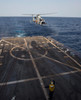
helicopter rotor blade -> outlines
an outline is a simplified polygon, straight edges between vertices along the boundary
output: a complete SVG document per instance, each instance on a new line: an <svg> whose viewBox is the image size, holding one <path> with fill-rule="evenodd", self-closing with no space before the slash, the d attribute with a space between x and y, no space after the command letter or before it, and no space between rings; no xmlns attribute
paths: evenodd
<svg viewBox="0 0 81 100"><path fill-rule="evenodd" d="M38 14L41 15L45 15L56 14L57 12L53 13L48 13Z"/></svg>
<svg viewBox="0 0 81 100"><path fill-rule="evenodd" d="M43 13L39 14L22 14L25 15L47 15L52 14L56 14L56 12L54 13L45 13L41 14Z"/></svg>
<svg viewBox="0 0 81 100"><path fill-rule="evenodd" d="M21 14L24 15L35 15L33 14Z"/></svg>

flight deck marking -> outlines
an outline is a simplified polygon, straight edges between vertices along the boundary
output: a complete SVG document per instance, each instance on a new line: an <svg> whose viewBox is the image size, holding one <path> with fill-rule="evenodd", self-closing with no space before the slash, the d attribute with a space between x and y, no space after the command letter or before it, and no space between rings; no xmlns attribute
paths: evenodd
<svg viewBox="0 0 81 100"><path fill-rule="evenodd" d="M10 42L3 39L1 40L9 44L18 46L20 45L16 44Z"/></svg>
<svg viewBox="0 0 81 100"><path fill-rule="evenodd" d="M10 51L10 53L12 57L17 59L20 60L30 60L32 59L21 58L17 57L12 54L12 51L13 49L18 47L23 49L24 51L25 49L25 48L18 46L13 47ZM74 67L67 64L61 62L57 60L55 60L53 59L48 57L48 58L58 63L63 64L65 65L73 68ZM47 55L47 50L46 52L43 56L42 54L38 54L42 57L32 58L35 60L43 58L43 57L47 57L48 56L44 56ZM5 41L5 40L4 39L4 41ZM54 45L54 47L55 47L55 46ZM17 51L18 51L18 50L17 49ZM68 57L68 56L67 55L67 57Z"/></svg>
<svg viewBox="0 0 81 100"><path fill-rule="evenodd" d="M13 51L15 50L13 49L20 48L23 50L26 50L27 52L26 48L18 46L16 46L14 47L10 50L10 55L14 58L20 60L25 60L26 61L31 60L31 59L19 57L15 56L12 52ZM46 54L47 56L47 52L46 50L44 54L36 53L41 57L32 58L35 60L43 58ZM20 51L18 49L14 51ZM31 45L28 46L31 47Z"/></svg>
<svg viewBox="0 0 81 100"><path fill-rule="evenodd" d="M18 83L25 82L32 80L36 80L35 79L31 79L27 80L29 79L25 79L23 80L14 81L10 82L0 83L0 86L4 85L14 84ZM48 77L55 76L58 75L56 76L65 75L72 74L78 72L80 72L81 70L79 68L78 71L74 71L61 73L53 75L45 76L40 78ZM59 61L55 60L51 58L49 59L52 60L53 60L61 64L64 64ZM72 67L73 69L73 66L69 66ZM35 60L34 57L33 60ZM69 64L65 65L68 66L68 65ZM36 79L38 79L37 77ZM75 66L75 68L76 68L76 67ZM2 84L3 85L1 85L1 84Z"/></svg>
<svg viewBox="0 0 81 100"><path fill-rule="evenodd" d="M44 57L48 59L49 59L55 62L68 66L77 70L81 70L79 68L69 65L65 63L63 63L59 61L46 56Z"/></svg>
<svg viewBox="0 0 81 100"><path fill-rule="evenodd" d="M26 58L28 59L24 58L16 57L16 56L12 54L12 50L13 50L18 47L21 48L26 49L23 47L20 46L22 45L12 43L3 39L2 38L1 43L3 41L11 45L12 45L16 46L14 47L10 50L10 55L14 58L20 60L32 60L30 59ZM40 54L38 54L42 57L33 58L36 59L40 59L44 57L47 53L47 50L44 55ZM3 52L8 52L6 50ZM2 43L2 45L3 45L3 44ZM18 50L17 49L17 51L18 51Z"/></svg>
<svg viewBox="0 0 81 100"><path fill-rule="evenodd" d="M37 68L36 64L30 51L25 38L24 37L25 44L29 52L30 56L31 59L35 70L37 74L39 80L42 88L45 96L46 98L46 100L48 100L48 95L44 85L43 81L39 72Z"/></svg>
<svg viewBox="0 0 81 100"><path fill-rule="evenodd" d="M14 81L6 82L0 83L0 86L10 85L22 83L32 81L38 80L40 78L36 77L34 78L25 79ZM43 76L41 77L42 79L49 78L57 76L57 77L60 76L68 75L78 73L76 72L81 72L81 70L77 71L72 71L60 73L52 75Z"/></svg>
<svg viewBox="0 0 81 100"><path fill-rule="evenodd" d="M66 55L78 65L81 67L81 66L78 62L65 52L58 47L53 43L51 41L44 37L45 39L46 40L50 42L48 43L50 43L59 50L61 51Z"/></svg>
<svg viewBox="0 0 81 100"><path fill-rule="evenodd" d="M14 58L20 60L32 60L30 59L26 58L28 59L24 58L16 57L17 56L13 55L12 51L16 48L18 48L18 47L24 50L27 50L23 47L15 46L17 47L13 47L10 51L10 55Z"/></svg>
<svg viewBox="0 0 81 100"><path fill-rule="evenodd" d="M39 78L35 77L37 78L24 79L15 81L6 82L2 83L0 83L0 86L2 86L14 84L22 83L30 81L37 80Z"/></svg>
<svg viewBox="0 0 81 100"><path fill-rule="evenodd" d="M32 59L24 58L16 57L12 52L14 49L18 47L18 48L22 48L23 50L27 50L23 47L15 46L17 47L13 47L10 51L10 55L14 58L20 60L26 60L24 61L28 60L26 61L30 60ZM44 57L47 53L47 50L44 55L40 54L39 55L41 56L33 59L37 60L35 59L40 59ZM17 51L18 51L18 50L17 49Z"/></svg>
<svg viewBox="0 0 81 100"><path fill-rule="evenodd" d="M81 70L75 70L77 71L72 71L60 73L53 75L49 75L41 77L43 78L50 78L56 76L60 76L72 74L79 72L81 72Z"/></svg>

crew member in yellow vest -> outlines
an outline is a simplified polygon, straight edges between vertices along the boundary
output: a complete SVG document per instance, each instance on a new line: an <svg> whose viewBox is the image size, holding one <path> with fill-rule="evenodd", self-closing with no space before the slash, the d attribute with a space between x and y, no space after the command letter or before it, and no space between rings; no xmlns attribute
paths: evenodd
<svg viewBox="0 0 81 100"><path fill-rule="evenodd" d="M55 87L55 81L51 81L51 83L49 85L49 100L52 100Z"/></svg>

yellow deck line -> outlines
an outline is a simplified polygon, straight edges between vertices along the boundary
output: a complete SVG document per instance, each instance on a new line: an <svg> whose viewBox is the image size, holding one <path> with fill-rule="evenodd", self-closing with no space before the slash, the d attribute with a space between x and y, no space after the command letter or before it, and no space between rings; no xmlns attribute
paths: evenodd
<svg viewBox="0 0 81 100"><path fill-rule="evenodd" d="M39 80L42 88L45 96L46 98L46 100L48 100L48 94L45 88L43 81L39 72L37 68L36 64L32 55L30 51L25 38L24 37L25 44L29 52L30 57L32 61L34 68L37 74Z"/></svg>
<svg viewBox="0 0 81 100"><path fill-rule="evenodd" d="M74 66L69 65L65 63L59 61L55 59L53 59L49 57L45 56L45 58L49 59L60 64L62 64L71 68L73 68L77 70L81 70L80 69Z"/></svg>
<svg viewBox="0 0 81 100"><path fill-rule="evenodd" d="M32 81L40 79L37 77L33 78L25 79L14 81L6 82L0 83L0 86L11 85L21 83ZM79 72L81 72L81 70L77 71L73 71L60 73L52 75L44 76L41 77L42 79L49 78L56 76L62 76L72 74Z"/></svg>
<svg viewBox="0 0 81 100"><path fill-rule="evenodd" d="M60 50L62 52L72 60L79 66L81 67L81 66L78 62L65 52L58 47L53 43L46 38L44 37L45 40L49 41L49 43L50 43L55 47L59 49L57 50Z"/></svg>

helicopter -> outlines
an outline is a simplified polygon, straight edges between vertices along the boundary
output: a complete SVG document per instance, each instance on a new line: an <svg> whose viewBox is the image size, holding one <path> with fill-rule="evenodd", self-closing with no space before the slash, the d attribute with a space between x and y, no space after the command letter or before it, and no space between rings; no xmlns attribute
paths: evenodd
<svg viewBox="0 0 81 100"><path fill-rule="evenodd" d="M37 14L34 18L33 16L33 22L35 22L37 24L42 25L46 24L45 20L39 15L41 14Z"/></svg>
<svg viewBox="0 0 81 100"><path fill-rule="evenodd" d="M32 17L33 22L40 25L45 25L46 24L45 20L40 16L43 15L54 14L56 13L47 13L43 14L23 14L26 15L31 15Z"/></svg>

